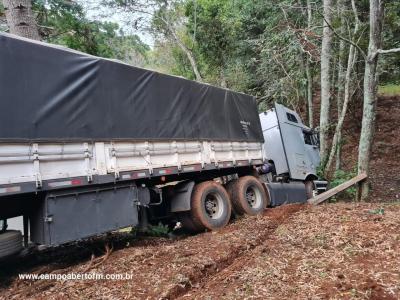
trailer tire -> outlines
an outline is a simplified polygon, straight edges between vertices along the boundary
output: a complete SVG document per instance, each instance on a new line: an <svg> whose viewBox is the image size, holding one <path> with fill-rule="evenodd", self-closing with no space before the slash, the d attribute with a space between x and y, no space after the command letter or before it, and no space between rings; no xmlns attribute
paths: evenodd
<svg viewBox="0 0 400 300"><path fill-rule="evenodd" d="M191 232L195 233L205 229L200 226L194 223L191 215L190 212L181 212L183 213L179 213L178 218L179 222L180 222L183 229L189 232Z"/></svg>
<svg viewBox="0 0 400 300"><path fill-rule="evenodd" d="M2 233L0 233L0 258L6 257L15 254L19 253L22 249L23 248L22 243L22 235L20 231L13 230L9 230Z"/></svg>
<svg viewBox="0 0 400 300"><path fill-rule="evenodd" d="M269 202L264 188L261 182L256 178L252 176L244 176L228 184L228 191L231 198L234 211L236 214L241 215L245 214L252 215L256 215L264 211L267 206L268 202Z"/></svg>
<svg viewBox="0 0 400 300"><path fill-rule="evenodd" d="M195 231L212 230L217 230L227 225L231 216L232 206L227 192L221 184L213 181L207 181L198 184L194 187L191 198L191 209L190 214L193 227Z"/></svg>

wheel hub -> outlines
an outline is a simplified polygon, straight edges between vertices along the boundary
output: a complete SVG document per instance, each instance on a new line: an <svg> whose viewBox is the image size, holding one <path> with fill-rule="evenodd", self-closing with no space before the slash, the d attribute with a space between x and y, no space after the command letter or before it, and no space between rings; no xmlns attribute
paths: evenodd
<svg viewBox="0 0 400 300"><path fill-rule="evenodd" d="M211 219L215 219L219 218L222 214L223 210L222 205L222 203L220 203L222 200L220 196L216 194L210 194L206 196L206 197L204 205L205 205L205 209L207 214Z"/></svg>
<svg viewBox="0 0 400 300"><path fill-rule="evenodd" d="M257 207L261 204L262 200L262 196L259 190L256 188L252 186L249 186L246 190L246 199L250 207L255 208L253 207Z"/></svg>
<svg viewBox="0 0 400 300"><path fill-rule="evenodd" d="M247 191L246 194L246 198L249 204L253 207L256 201L256 199L254 191L250 190L251 191Z"/></svg>

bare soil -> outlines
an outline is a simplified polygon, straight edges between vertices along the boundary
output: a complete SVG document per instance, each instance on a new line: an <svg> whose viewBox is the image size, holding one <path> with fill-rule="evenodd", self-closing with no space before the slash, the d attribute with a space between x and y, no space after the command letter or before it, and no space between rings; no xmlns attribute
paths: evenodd
<svg viewBox="0 0 400 300"><path fill-rule="evenodd" d="M358 204L350 203L339 203L314 207L303 205L290 205L268 210L260 216L242 218L218 232L210 232L173 241L161 238L151 239L151 242L115 251L105 262L87 272L110 274L127 272L133 274L133 280L63 281L48 280L38 281L19 280L16 276L0 290L0 299L179 299L306 299L400 299L400 203L385 204L369 203ZM24 273L48 273L61 274L85 272L90 264L90 259L61 268L56 263L18 270Z"/></svg>

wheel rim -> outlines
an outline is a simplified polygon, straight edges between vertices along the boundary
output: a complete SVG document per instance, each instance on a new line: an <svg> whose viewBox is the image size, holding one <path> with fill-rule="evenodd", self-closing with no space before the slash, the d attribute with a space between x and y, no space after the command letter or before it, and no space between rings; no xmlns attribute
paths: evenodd
<svg viewBox="0 0 400 300"><path fill-rule="evenodd" d="M224 209L223 200L222 196L217 193L213 192L206 195L204 205L205 206L205 210L209 218L213 219L217 219L221 217L223 213Z"/></svg>
<svg viewBox="0 0 400 300"><path fill-rule="evenodd" d="M262 195L260 191L257 187L253 186L249 186L246 190L246 199L248 203L251 208L258 208L261 206L262 202Z"/></svg>

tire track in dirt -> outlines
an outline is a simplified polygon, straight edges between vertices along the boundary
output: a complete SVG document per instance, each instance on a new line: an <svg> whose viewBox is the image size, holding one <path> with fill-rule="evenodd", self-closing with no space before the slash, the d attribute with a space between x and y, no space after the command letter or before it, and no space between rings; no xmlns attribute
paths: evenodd
<svg viewBox="0 0 400 300"><path fill-rule="evenodd" d="M295 204L293 205L289 205L267 210L263 215L264 218L268 218L270 222L266 228L264 228L254 241L248 244L233 250L228 257L223 257L215 261L215 264L209 266L205 266L205 268L197 271L189 276L190 284L183 287L179 285L173 287L163 295L162 299L177 299L184 298L193 290L198 290L207 283L237 264L242 264L244 260L248 260L248 256L257 249L264 246L263 245L266 239L275 232L278 227L285 222L295 213L307 207L307 205Z"/></svg>
<svg viewBox="0 0 400 300"><path fill-rule="evenodd" d="M283 223L292 215L308 206L296 204L266 210L263 215L240 218L218 232L209 232L172 241L163 239L156 240L148 245L130 247L116 251L101 265L92 271L107 274L128 272L133 274L133 279L128 281L109 281L105 280L91 281L58 282L49 280L39 281L22 281L14 277L9 279L9 284L0 290L0 299L36 299L40 298L53 299L109 298L130 299L177 299L201 286L242 258L246 257L267 239ZM68 266L41 265L32 269L27 268L24 272L35 273L51 272L63 274L84 272L90 262L86 261Z"/></svg>
<svg viewBox="0 0 400 300"><path fill-rule="evenodd" d="M240 257L231 265L208 279L204 283L182 295L179 299L389 299L400 299L399 239L399 204L371 204L341 203L312 207L296 214L280 224L277 230L247 256ZM383 214L375 214L379 210Z"/></svg>

